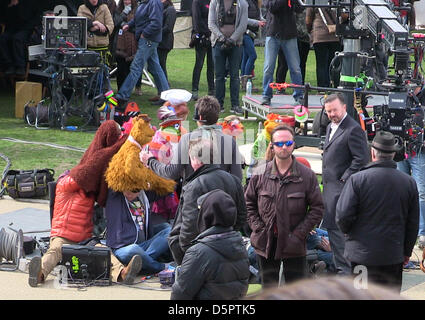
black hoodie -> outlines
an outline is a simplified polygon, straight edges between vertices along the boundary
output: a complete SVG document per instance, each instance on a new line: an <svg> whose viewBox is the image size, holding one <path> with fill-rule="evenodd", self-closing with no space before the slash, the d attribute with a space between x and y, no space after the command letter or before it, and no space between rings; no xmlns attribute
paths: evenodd
<svg viewBox="0 0 425 320"><path fill-rule="evenodd" d="M178 275L172 289L171 300L226 300L239 299L245 296L248 288L248 282L250 274L248 256L241 235L232 228L236 218L236 206L231 196L221 190L216 189L200 197L198 202L200 209L198 219L198 227L201 234L193 241L193 245L186 251L181 266L178 271Z"/></svg>

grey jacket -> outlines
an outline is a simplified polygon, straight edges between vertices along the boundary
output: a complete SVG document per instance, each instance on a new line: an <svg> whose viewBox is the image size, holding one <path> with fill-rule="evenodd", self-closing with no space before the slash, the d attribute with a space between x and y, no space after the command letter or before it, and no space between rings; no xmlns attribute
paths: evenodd
<svg viewBox="0 0 425 320"><path fill-rule="evenodd" d="M247 29L248 21L248 3L244 0L238 0L237 3L238 3L236 16L235 29L234 33L230 37L236 45L242 45L243 41L243 36ZM217 41L224 41L225 37L220 30L218 23L219 7L217 0L211 0L209 9L208 22L208 26L211 31L211 41L213 48Z"/></svg>
<svg viewBox="0 0 425 320"><path fill-rule="evenodd" d="M242 162L240 153L237 145L234 139L229 135L224 135L220 125L204 125L182 136L177 147L177 152L173 156L171 163L167 165L160 162L154 158L150 158L148 162L149 167L157 174L162 177L175 180L183 179L183 183L185 183L186 178L193 173L193 169L190 163L189 152L189 142L209 135L210 133L215 135L217 138L217 142L218 149L221 154L216 158L219 159L219 164L222 169L234 175L242 181Z"/></svg>

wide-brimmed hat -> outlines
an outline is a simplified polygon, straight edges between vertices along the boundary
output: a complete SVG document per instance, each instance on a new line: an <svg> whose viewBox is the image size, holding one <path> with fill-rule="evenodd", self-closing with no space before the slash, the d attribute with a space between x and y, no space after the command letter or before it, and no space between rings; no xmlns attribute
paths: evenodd
<svg viewBox="0 0 425 320"><path fill-rule="evenodd" d="M386 131L378 131L375 136L372 142L372 147L380 151L389 153L396 152L400 151L402 148L402 146L398 144L398 142L394 135L390 132Z"/></svg>

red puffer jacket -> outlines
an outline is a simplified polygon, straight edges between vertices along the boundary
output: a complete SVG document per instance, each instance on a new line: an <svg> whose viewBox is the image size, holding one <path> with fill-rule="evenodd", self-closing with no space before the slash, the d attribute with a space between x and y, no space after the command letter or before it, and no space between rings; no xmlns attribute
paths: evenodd
<svg viewBox="0 0 425 320"><path fill-rule="evenodd" d="M79 242L87 239L92 236L93 226L92 218L93 216L94 196L88 196L70 176L68 175L59 180L56 187L56 192L51 232L51 237L58 236L74 242Z"/></svg>

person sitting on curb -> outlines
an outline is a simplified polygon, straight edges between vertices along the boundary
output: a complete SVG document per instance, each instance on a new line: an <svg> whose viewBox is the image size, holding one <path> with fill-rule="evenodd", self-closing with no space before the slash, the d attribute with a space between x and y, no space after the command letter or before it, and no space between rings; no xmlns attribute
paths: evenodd
<svg viewBox="0 0 425 320"><path fill-rule="evenodd" d="M215 189L198 198L199 214L197 221L197 227L200 233L192 242L193 244L185 253L181 266L177 268L177 275L176 280L172 287L171 300L209 300L213 299L222 300L239 299L245 297L248 287L248 281L250 276L248 255L239 232L233 230L237 212L236 205L231 196L220 189Z"/></svg>

